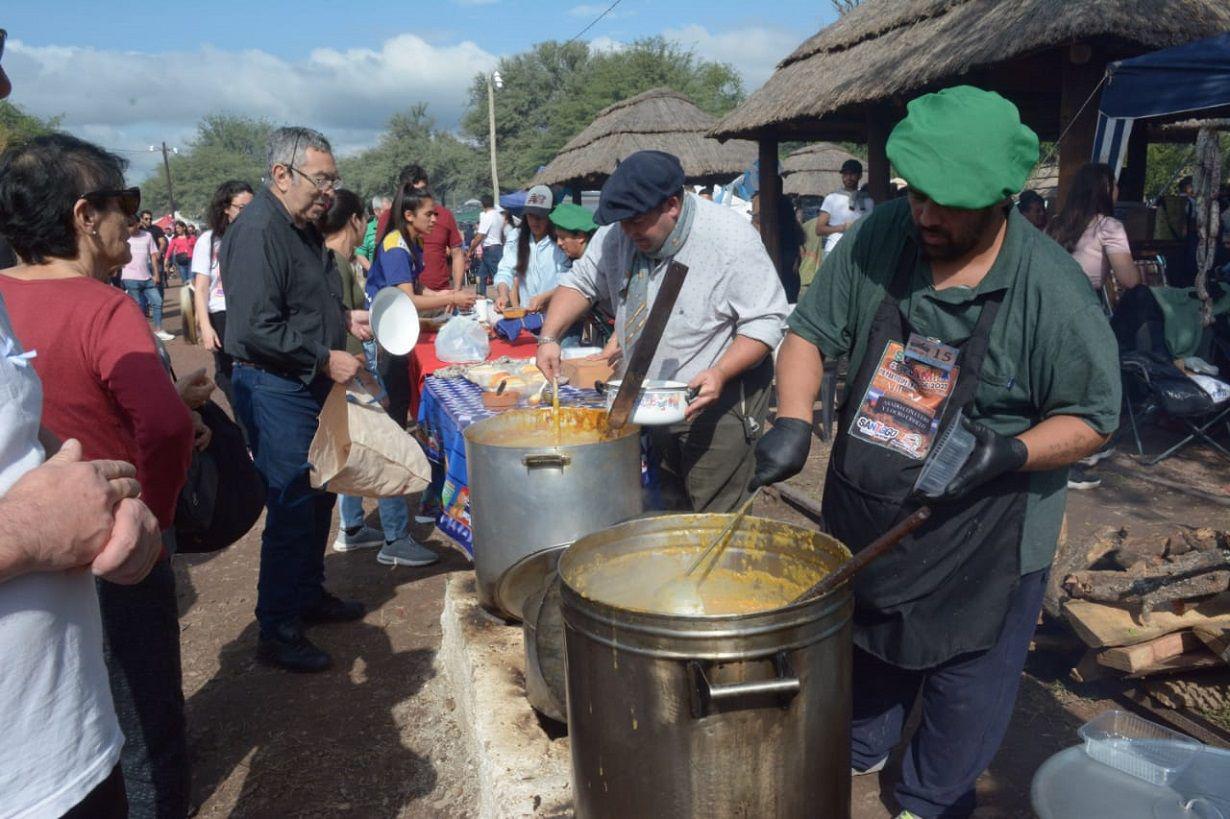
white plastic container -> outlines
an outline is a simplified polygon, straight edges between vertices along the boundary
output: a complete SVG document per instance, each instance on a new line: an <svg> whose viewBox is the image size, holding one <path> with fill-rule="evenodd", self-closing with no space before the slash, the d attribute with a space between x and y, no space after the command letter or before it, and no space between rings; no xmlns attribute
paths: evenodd
<svg viewBox="0 0 1230 819"><path fill-rule="evenodd" d="M1081 727L1078 733L1085 743L1085 751L1094 760L1157 786L1166 787L1186 769L1202 746L1198 741L1157 724L1123 711L1111 710L1100 715Z"/></svg>

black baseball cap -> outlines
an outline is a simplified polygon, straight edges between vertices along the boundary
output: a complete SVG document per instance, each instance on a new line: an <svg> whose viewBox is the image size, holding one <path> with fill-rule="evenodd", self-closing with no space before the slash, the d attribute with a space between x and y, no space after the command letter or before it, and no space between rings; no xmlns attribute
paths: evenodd
<svg viewBox="0 0 1230 819"><path fill-rule="evenodd" d="M679 193L684 186L685 174L679 159L673 155L662 151L644 150L632 154L621 162L602 187L599 203L595 216L595 222L600 225L609 225L651 211L671 196Z"/></svg>

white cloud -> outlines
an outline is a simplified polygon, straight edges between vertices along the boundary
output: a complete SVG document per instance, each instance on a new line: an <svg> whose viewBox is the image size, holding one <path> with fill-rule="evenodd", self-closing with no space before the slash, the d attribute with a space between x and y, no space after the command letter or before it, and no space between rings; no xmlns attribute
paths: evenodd
<svg viewBox="0 0 1230 819"><path fill-rule="evenodd" d="M602 13L608 8L609 4L605 5L595 4L582 4L570 8L567 12L570 16L585 18L593 18Z"/></svg>
<svg viewBox="0 0 1230 819"><path fill-rule="evenodd" d="M63 127L110 147L128 150L135 177L153 167L152 157L144 154L147 145L161 140L187 142L203 114L224 111L269 119L277 123L302 123L318 128L335 141L340 152L372 145L391 114L424 101L440 126L451 130L458 125L473 74L494 68L498 58L469 41L452 44L432 44L413 34L400 34L375 49L316 49L303 60L288 61L259 50L236 52L206 46L196 51L151 54L55 46L35 47L10 39L4 65L14 82L13 102L40 116L64 115Z"/></svg>
<svg viewBox="0 0 1230 819"><path fill-rule="evenodd" d="M751 26L714 34L702 25L693 24L681 28L667 29L662 32L665 39L677 41L686 48L692 48L701 58L732 64L743 78L745 89L749 93L763 84L774 71L776 64L793 52L813 31L802 33L773 28Z"/></svg>

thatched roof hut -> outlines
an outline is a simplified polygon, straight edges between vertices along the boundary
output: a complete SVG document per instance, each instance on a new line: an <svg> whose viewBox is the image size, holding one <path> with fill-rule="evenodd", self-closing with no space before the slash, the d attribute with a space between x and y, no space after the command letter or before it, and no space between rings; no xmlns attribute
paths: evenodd
<svg viewBox="0 0 1230 819"><path fill-rule="evenodd" d="M836 145L822 142L808 145L793 152L780 163L783 182L783 192L789 195L808 196L824 196L842 187L840 171L843 162L858 158Z"/></svg>
<svg viewBox="0 0 1230 819"><path fill-rule="evenodd" d="M867 181L872 196L880 202L888 193L890 172L884 146L894 124L904 116L906 102L922 93L965 82L999 92L1019 105L1023 120L1045 140L1059 140L1059 195L1061 200L1072 175L1092 154L1099 88L1108 62L1203 38L1214 32L1230 30L1230 4L1224 0L865 0L799 46L761 88L719 122L712 134L720 139L757 139L762 170L771 166L780 140L864 141L867 145ZM1127 164L1120 178L1121 197L1135 199L1142 195L1147 141L1146 129L1135 129L1128 146ZM777 214L770 210L761 214L762 236L775 259ZM777 191L775 175L762 173L761 191Z"/></svg>
<svg viewBox="0 0 1230 819"><path fill-rule="evenodd" d="M590 125L568 142L560 152L533 180L532 184L574 184L591 189L601 186L620 160L638 150L653 149L672 153L681 159L689 184L709 184L727 181L747 169L757 157L754 143L738 140L723 143L707 136L716 123L716 118L705 112L682 94L667 88L656 88L610 106L601 111Z"/></svg>
<svg viewBox="0 0 1230 819"><path fill-rule="evenodd" d="M864 139L866 131L865 106L882 100L897 103L925 91L966 81L1006 93L1021 106L1026 120L1037 130L1053 139L1059 131L1060 113L1054 101L1065 73L1046 51L1092 40L1102 41L1114 60L1194 40L1230 29L1230 4L1222 0L866 0L809 39L779 64L771 78L715 127L716 136L754 138L770 130L779 138ZM1012 68L998 72L995 67L1009 63Z"/></svg>

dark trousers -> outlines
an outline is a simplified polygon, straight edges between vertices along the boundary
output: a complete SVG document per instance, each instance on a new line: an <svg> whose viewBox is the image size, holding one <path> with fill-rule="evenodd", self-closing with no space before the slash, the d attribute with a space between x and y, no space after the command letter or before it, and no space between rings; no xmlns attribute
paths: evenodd
<svg viewBox="0 0 1230 819"><path fill-rule="evenodd" d="M933 669L902 670L855 647L853 669L852 767L865 771L889 755L898 743L917 696L922 698L922 720L903 757L901 779L894 792L900 807L926 819L968 815L975 807L975 781L989 766L1002 741L1011 718L1022 671L1042 603L1048 570L1025 574L1014 593L998 641L990 650L961 656Z"/></svg>
<svg viewBox="0 0 1230 819"><path fill-rule="evenodd" d="M325 550L336 495L312 489L309 479L308 450L317 427L317 419L332 382L319 377L309 388L300 381L237 363L233 372L236 415L247 432L256 467L267 485L267 514L262 539L256 614L263 635L270 636L279 624L299 625L301 613L318 603L323 592Z"/></svg>
<svg viewBox="0 0 1230 819"><path fill-rule="evenodd" d="M100 783L80 802L63 815L62 819L127 819L129 815L129 807L126 797L123 777L120 766L117 765L106 778Z"/></svg>
<svg viewBox="0 0 1230 819"><path fill-rule="evenodd" d="M481 296L485 296L489 285L493 281L503 254L503 247L500 245L484 246L479 270L476 291Z"/></svg>
<svg viewBox="0 0 1230 819"><path fill-rule="evenodd" d="M181 819L188 814L190 778L182 686L178 613L173 572L169 560L160 560L142 582L128 587L99 580L97 586L104 633L104 651L116 713L126 740L120 758L130 815L135 818Z"/></svg>
<svg viewBox="0 0 1230 819"><path fill-rule="evenodd" d="M376 374L387 395L388 403L387 413L404 429L409 424L410 408L412 402L410 376L410 361L409 356L391 354L377 345L375 350L376 358Z"/></svg>
<svg viewBox="0 0 1230 819"><path fill-rule="evenodd" d="M221 348L212 352L215 368L214 381L226 397L229 404L234 408L234 399L232 382L234 362L233 358ZM210 323L218 337L220 344L224 344L226 323L226 310L208 314Z"/></svg>

